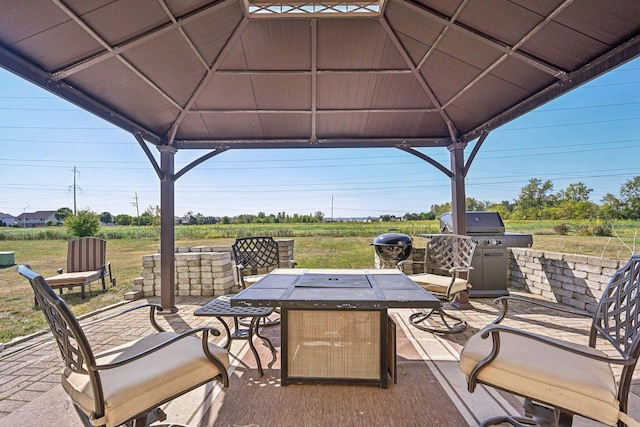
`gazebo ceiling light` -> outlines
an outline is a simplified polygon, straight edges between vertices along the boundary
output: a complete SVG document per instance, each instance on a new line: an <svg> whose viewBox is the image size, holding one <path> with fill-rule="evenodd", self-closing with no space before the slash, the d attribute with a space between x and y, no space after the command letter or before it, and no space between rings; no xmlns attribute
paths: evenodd
<svg viewBox="0 0 640 427"><path fill-rule="evenodd" d="M250 16L255 17L307 17L312 16L325 17L350 16L374 17L380 15L383 7L384 0L363 1L325 1L317 2L313 1L305 2L288 1L277 2L261 0L245 0L245 6Z"/></svg>

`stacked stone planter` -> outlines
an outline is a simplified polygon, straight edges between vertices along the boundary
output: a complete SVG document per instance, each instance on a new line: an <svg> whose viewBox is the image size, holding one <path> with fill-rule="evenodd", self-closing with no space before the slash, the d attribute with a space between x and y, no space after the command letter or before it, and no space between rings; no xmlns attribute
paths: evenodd
<svg viewBox="0 0 640 427"><path fill-rule="evenodd" d="M177 296L217 296L239 291L239 282L236 270L233 265L232 250L230 246L198 246L194 247L177 247L175 255L175 280ZM132 292L128 294L128 298L160 296L161 292L160 265L160 253L143 255L143 262L142 277L135 280ZM279 240L280 259L282 267L289 267L288 261L293 259L294 247L294 240Z"/></svg>

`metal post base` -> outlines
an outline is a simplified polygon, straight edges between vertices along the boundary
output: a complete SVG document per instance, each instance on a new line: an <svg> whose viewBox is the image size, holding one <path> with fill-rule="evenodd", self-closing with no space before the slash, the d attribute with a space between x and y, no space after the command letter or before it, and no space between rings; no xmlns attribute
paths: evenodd
<svg viewBox="0 0 640 427"><path fill-rule="evenodd" d="M543 427L568 427L572 426L573 417L573 413L568 412L536 403L529 399L525 399L524 404L525 415L536 420L538 424Z"/></svg>
<svg viewBox="0 0 640 427"><path fill-rule="evenodd" d="M507 423L515 427L525 427L534 425L538 425L535 419L530 418L518 416L497 416L499 417L494 417L487 420L482 423L481 427L503 424L501 423Z"/></svg>

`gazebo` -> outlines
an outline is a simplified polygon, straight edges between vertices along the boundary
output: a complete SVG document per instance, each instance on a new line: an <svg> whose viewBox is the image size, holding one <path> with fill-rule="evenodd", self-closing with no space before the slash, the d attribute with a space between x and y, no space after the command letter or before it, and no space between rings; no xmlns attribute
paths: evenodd
<svg viewBox="0 0 640 427"><path fill-rule="evenodd" d="M32 0L0 3L0 66L77 105L132 134L149 159L158 176L161 190L161 305L174 310L174 182L187 172L208 159L230 149L394 147L420 158L440 170L451 183L454 232L466 233L464 178L489 132L623 63L640 55L640 3L630 0L556 0L534 1L504 0L407 0L294 2L259 0ZM203 149L208 152L179 171L174 170L174 155L178 150ZM450 165L443 165L419 150L425 147L442 147L450 152ZM151 151L154 147L161 153L158 163Z"/></svg>

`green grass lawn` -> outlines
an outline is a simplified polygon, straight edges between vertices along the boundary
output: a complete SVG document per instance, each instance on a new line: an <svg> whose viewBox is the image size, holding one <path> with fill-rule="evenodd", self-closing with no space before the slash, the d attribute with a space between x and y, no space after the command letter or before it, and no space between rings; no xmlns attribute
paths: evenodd
<svg viewBox="0 0 640 427"><path fill-rule="evenodd" d="M271 224L244 226L237 225L219 226L186 226L176 228L176 246L230 245L236 236L267 235L295 240L295 258L300 268L374 268L372 241L376 236L393 228L414 237L421 233L436 233L439 226L438 220L406 223L318 224ZM84 300L80 298L79 288L64 293L64 298L77 316L124 300L125 293L132 289L134 279L140 276L142 268L142 256L159 251L158 231L149 226L138 231L136 227L110 227L100 230L108 240L107 253L118 286L103 291L98 283L92 285L93 295ZM636 250L637 231L640 227L640 222L618 222L615 227L616 237L602 237L553 234L554 226L560 222L544 221L522 221L505 223L507 231L532 233L534 237L534 249L621 259L628 259ZM33 308L33 295L27 281L17 274L13 266L0 269L0 342L7 342L16 337L27 335L46 327L42 314ZM66 253L67 243L62 229L57 230L54 239L34 240L30 230L3 229L0 233L0 251L14 251L17 264L28 264L44 277L56 274L56 268L66 267ZM31 236L21 240L9 240L7 232ZM424 239L414 238L414 246L424 246Z"/></svg>

